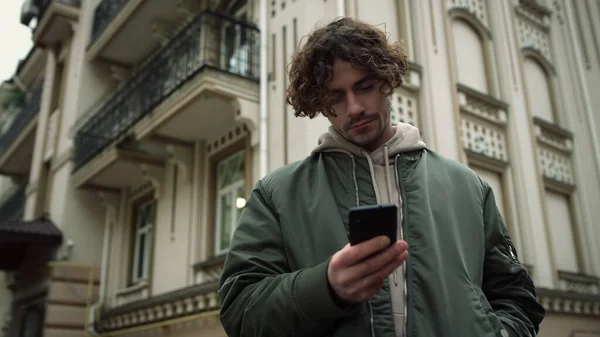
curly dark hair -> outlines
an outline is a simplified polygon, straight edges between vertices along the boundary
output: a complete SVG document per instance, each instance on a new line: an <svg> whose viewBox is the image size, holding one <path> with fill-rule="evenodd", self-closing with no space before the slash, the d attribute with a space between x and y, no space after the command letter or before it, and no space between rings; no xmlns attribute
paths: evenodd
<svg viewBox="0 0 600 337"><path fill-rule="evenodd" d="M395 88L402 84L402 77L407 71L407 58L400 43L389 43L385 33L376 27L361 21L349 18L342 18L314 31L308 38L304 46L294 53L289 69L289 86L287 90L286 101L293 107L295 116L314 118L324 109L331 115L334 97L327 89L327 84L333 76L332 65L336 58L349 62L356 68L364 71L382 81L380 92L388 96L392 94Z"/></svg>

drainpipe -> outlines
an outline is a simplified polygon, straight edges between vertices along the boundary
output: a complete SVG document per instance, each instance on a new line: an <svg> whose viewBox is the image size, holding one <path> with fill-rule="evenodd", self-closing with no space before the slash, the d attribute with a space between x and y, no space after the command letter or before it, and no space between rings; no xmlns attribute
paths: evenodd
<svg viewBox="0 0 600 337"><path fill-rule="evenodd" d="M97 310L102 307L106 295L107 285L108 262L109 250L109 243L111 232L112 219L116 219L117 213L116 215L117 210L107 205L107 211L105 217L105 222L103 238L102 257L101 263L100 284L98 301L91 306L88 313L89 317L87 319L88 324L86 334L93 336L99 336L98 332L95 330L96 314Z"/></svg>
<svg viewBox="0 0 600 337"><path fill-rule="evenodd" d="M337 0L337 12L339 17L345 17L345 0Z"/></svg>
<svg viewBox="0 0 600 337"><path fill-rule="evenodd" d="M259 16L260 36L260 124L259 128L260 136L260 141L259 145L260 149L260 178L262 178L268 173L268 63L268 15L267 0L259 0L259 8L260 12Z"/></svg>

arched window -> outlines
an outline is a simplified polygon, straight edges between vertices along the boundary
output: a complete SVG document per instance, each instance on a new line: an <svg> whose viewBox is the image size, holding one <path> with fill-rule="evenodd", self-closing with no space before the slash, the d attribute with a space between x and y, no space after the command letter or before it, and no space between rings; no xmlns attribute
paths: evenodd
<svg viewBox="0 0 600 337"><path fill-rule="evenodd" d="M554 112L551 95L549 79L546 72L539 62L530 57L526 57L524 61L525 79L530 104L530 108L534 116L541 118L549 122L555 123Z"/></svg>
<svg viewBox="0 0 600 337"><path fill-rule="evenodd" d="M458 79L459 83L486 94L489 92L487 75L487 71L484 45L481 36L470 24L461 19L457 19L452 22L452 30Z"/></svg>

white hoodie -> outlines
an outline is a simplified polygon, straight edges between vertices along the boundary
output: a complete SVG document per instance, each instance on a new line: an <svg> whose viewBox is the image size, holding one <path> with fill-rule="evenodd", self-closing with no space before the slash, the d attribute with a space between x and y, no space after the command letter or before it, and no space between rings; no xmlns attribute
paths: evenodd
<svg viewBox="0 0 600 337"><path fill-rule="evenodd" d="M319 138L318 145L312 152L342 152L354 156L367 158L369 165L373 186L378 204L396 204L399 210L398 219L398 229L399 239L402 239L402 201L395 167L396 157L401 153L424 148L425 144L420 138L419 130L410 124L400 123L394 126L395 132L391 139L382 146L371 152L357 145L350 142L339 133L331 125L328 131ZM404 264L399 273L397 269L389 278L396 337L403 337L405 324L405 299Z"/></svg>

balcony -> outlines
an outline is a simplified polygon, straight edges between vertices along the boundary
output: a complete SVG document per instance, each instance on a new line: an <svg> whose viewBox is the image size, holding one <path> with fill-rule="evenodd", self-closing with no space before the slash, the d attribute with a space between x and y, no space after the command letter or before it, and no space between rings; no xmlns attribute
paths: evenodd
<svg viewBox="0 0 600 337"><path fill-rule="evenodd" d="M64 41L71 36L72 28L71 23L78 21L80 10L80 0L37 0L37 14L38 22L33 34L33 40L35 44L44 47L50 46ZM28 10L26 7L24 11Z"/></svg>
<svg viewBox="0 0 600 337"><path fill-rule="evenodd" d="M199 139L213 139L228 131L240 120L254 120L258 119L259 31L255 26L211 11L203 11L139 69L136 73L99 107L93 107L94 111L87 120L78 122L74 137L75 149L75 171L77 175L83 166L104 152L106 156L112 156L111 162L121 161L124 166L133 153L150 160L149 153L129 152L141 138L154 136L188 144ZM114 176L104 172L105 164L96 163L88 165L97 169L95 173L84 173L89 178L101 172L106 176ZM123 184L100 179L101 185L119 188ZM126 151L120 144L133 139ZM122 173L115 176L123 176L123 168L113 167ZM113 144L119 149L110 149Z"/></svg>
<svg viewBox="0 0 600 337"><path fill-rule="evenodd" d="M163 44L179 29L191 20L201 8L192 1L165 1L143 0L102 0L95 9L90 40L88 47L88 60L96 59L124 67L132 67L141 61ZM133 44L136 48L130 48Z"/></svg>
<svg viewBox="0 0 600 337"><path fill-rule="evenodd" d="M0 207L0 221L15 220L21 220L24 209L25 203L25 193L26 185L18 187L13 193Z"/></svg>
<svg viewBox="0 0 600 337"><path fill-rule="evenodd" d="M171 324L186 322L195 322L192 327L201 323L206 330L209 324L213 327L219 327L217 316L220 304L217 292L218 288L218 281L192 286L149 298L136 301L118 307L102 310L95 329L101 333L109 333L136 327L140 329L145 326L156 326L160 323L164 326ZM197 329L191 334L197 334Z"/></svg>
<svg viewBox="0 0 600 337"><path fill-rule="evenodd" d="M3 132L0 136L0 174L12 176L24 176L28 175L32 156L35 139L35 130L37 123L37 117L40 107L43 84L42 82L34 91L30 99L24 103L21 109L16 111L13 117L8 119L2 127Z"/></svg>

